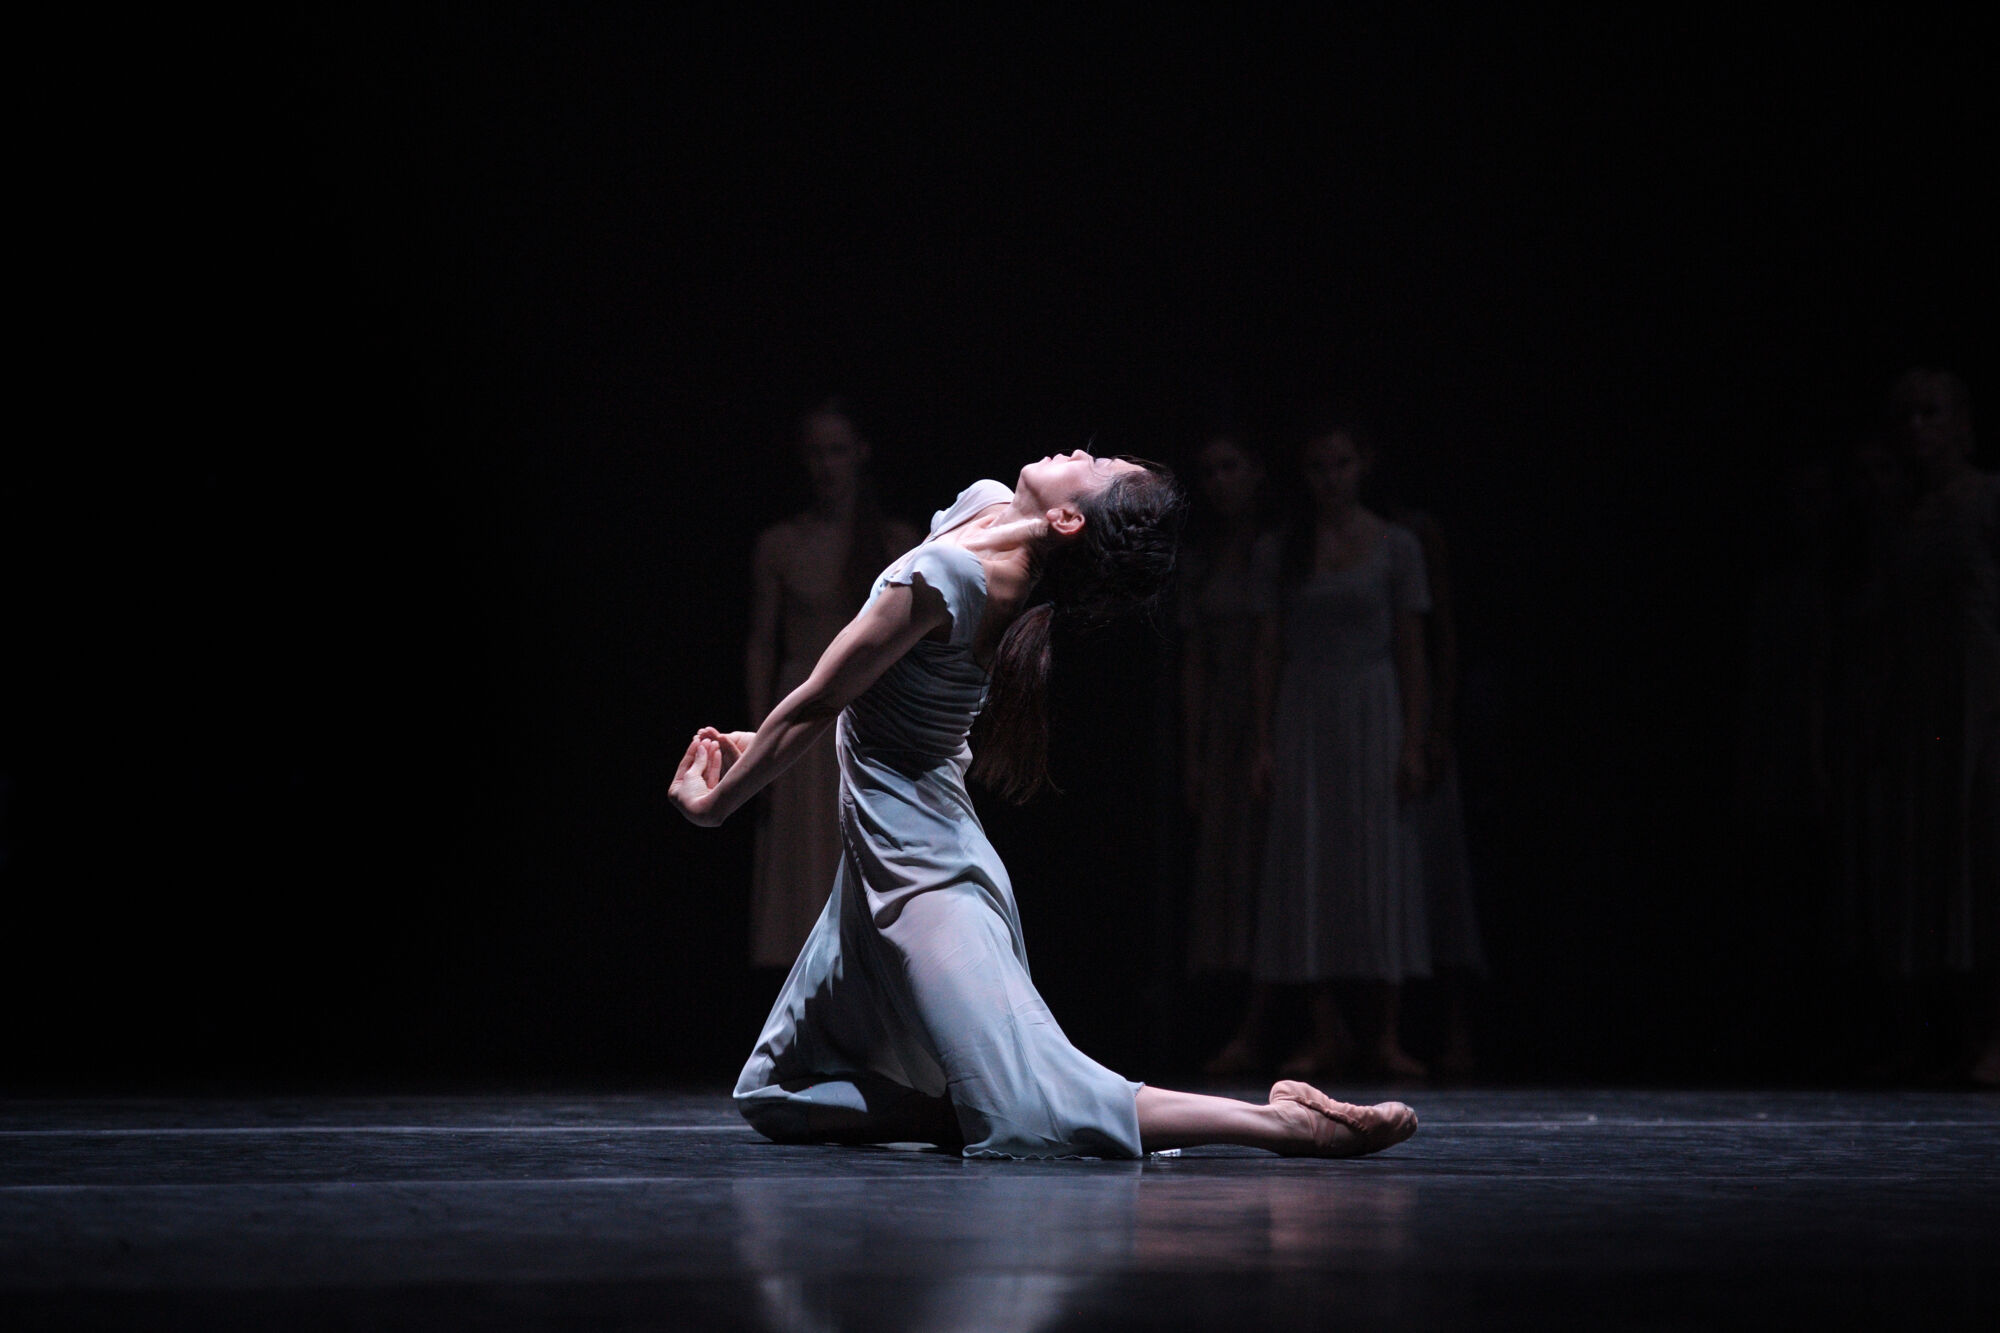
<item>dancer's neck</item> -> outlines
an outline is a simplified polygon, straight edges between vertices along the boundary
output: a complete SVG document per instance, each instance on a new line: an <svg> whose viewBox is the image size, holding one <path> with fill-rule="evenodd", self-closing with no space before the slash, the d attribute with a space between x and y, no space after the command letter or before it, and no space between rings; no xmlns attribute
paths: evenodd
<svg viewBox="0 0 2000 1333"><path fill-rule="evenodd" d="M987 575L989 594L1007 600L1024 597L1033 587L1038 573L1035 553L1048 534L1048 524L1044 516L1023 514L1010 502L1000 502L990 506L965 523L937 539L956 543L980 559Z"/></svg>

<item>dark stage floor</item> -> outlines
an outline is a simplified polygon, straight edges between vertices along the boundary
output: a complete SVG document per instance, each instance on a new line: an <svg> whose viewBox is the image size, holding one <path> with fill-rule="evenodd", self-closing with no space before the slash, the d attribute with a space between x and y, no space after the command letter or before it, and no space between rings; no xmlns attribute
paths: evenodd
<svg viewBox="0 0 2000 1333"><path fill-rule="evenodd" d="M1938 1093L1510 1091L1405 1092L1425 1118L1418 1138L1379 1157L1351 1162L1288 1161L1228 1148L1135 1162L991 1163L922 1151L775 1147L752 1135L720 1094L28 1101L0 1102L0 1327L23 1327L1021 1329L1135 1327L1421 1328L1564 1325L1705 1328L1749 1318L1779 1326L2000 1327L2000 1096Z"/></svg>

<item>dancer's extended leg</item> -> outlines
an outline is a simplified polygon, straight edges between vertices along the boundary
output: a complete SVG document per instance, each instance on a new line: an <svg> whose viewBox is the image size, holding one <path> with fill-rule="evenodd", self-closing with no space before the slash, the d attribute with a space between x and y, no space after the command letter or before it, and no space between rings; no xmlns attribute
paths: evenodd
<svg viewBox="0 0 2000 1333"><path fill-rule="evenodd" d="M1144 1087L1136 1095L1142 1145L1147 1152L1219 1143L1254 1147L1288 1155L1354 1156L1377 1151L1407 1139L1417 1129L1416 1115L1399 1102L1360 1107L1338 1102L1306 1084L1286 1081L1274 1085L1269 1102L1259 1105L1230 1098Z"/></svg>

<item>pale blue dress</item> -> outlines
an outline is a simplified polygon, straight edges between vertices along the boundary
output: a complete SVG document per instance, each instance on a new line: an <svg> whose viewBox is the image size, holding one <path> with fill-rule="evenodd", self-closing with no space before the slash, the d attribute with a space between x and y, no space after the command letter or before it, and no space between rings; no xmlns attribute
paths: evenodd
<svg viewBox="0 0 2000 1333"><path fill-rule="evenodd" d="M979 481L933 518L929 537L878 577L870 601L888 584L926 585L941 594L952 617L948 642L921 641L840 714L836 729L843 848L830 897L780 993L734 1091L735 1102L753 1127L776 1142L933 1142L987 1157L1140 1156L1135 1084L1094 1062L1070 1044L1032 984L1011 882L978 819L965 785L969 729L986 697L987 675L974 659L973 642L987 598L983 568L974 554L934 539L1013 494L1004 484Z"/></svg>

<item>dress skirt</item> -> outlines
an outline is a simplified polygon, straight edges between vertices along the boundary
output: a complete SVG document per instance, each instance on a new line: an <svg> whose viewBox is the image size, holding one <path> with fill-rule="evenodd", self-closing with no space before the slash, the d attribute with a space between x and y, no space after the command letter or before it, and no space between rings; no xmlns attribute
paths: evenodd
<svg viewBox="0 0 2000 1333"><path fill-rule="evenodd" d="M1393 661L1380 657L1348 669L1287 669L1281 680L1274 727L1275 779L1261 888L1254 976L1259 981L1288 983L1357 978L1392 982L1431 974L1431 959L1418 835L1395 790L1403 728Z"/></svg>

